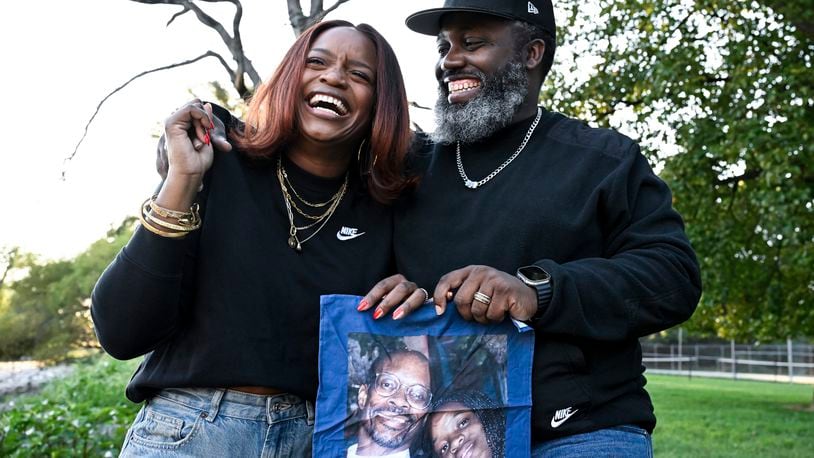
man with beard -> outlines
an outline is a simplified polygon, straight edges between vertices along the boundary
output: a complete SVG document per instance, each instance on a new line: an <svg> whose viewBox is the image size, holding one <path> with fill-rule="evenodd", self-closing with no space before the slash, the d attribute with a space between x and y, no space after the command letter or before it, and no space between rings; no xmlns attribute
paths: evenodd
<svg viewBox="0 0 814 458"><path fill-rule="evenodd" d="M511 317L531 324L535 330L534 364L532 370L532 452L534 456L653 456L650 436L656 421L645 386L639 337L675 326L691 317L702 290L697 262L666 184L655 175L634 141L614 131L595 128L537 106L539 90L553 62L556 31L551 0L447 0L443 7L413 13L406 22L413 31L437 36L439 97L435 110L438 125L416 165L424 174L418 189L396 209L394 242L398 274L379 282L359 304L359 310L372 310L374 318L401 318L423 304L429 296L420 286L432 289L437 314L442 314L451 300L464 318L486 323Z"/></svg>
<svg viewBox="0 0 814 458"><path fill-rule="evenodd" d="M393 352L385 352L375 359L369 372L367 383L360 386L358 393L358 422L357 443L349 447L347 457L368 456L395 458L410 458L410 446L420 434L431 399L429 362L422 353L410 350L404 350Z"/></svg>

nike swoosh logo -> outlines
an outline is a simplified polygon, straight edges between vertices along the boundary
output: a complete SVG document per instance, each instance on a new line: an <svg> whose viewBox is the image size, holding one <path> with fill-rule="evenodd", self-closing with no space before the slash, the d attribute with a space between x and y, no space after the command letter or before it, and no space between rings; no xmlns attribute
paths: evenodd
<svg viewBox="0 0 814 458"><path fill-rule="evenodd" d="M557 428L566 421L572 416L580 410L578 409L568 413L562 418L558 420L557 421L556 416L552 418L551 422L550 424L552 428Z"/></svg>
<svg viewBox="0 0 814 458"><path fill-rule="evenodd" d="M337 232L336 237L341 241L345 241L350 240L356 238L365 234L365 232L353 234L351 235L344 235L340 233L342 232Z"/></svg>

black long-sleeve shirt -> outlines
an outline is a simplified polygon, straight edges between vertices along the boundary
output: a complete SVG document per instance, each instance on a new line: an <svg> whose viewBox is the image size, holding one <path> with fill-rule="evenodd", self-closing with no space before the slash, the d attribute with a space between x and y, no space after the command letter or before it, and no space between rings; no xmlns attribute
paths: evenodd
<svg viewBox="0 0 814 458"><path fill-rule="evenodd" d="M465 187L457 169L455 145L430 145L422 162L425 173L417 190L396 209L394 242L398 272L431 291L442 274L472 264L486 265L514 274L518 267L536 263L552 275L553 296L535 325L536 337L533 373L533 438L541 440L625 424L637 424L651 431L655 424L652 405L645 390L639 337L674 326L691 316L700 295L700 278L696 258L684 232L682 218L673 210L670 189L654 174L634 141L613 131L588 127L584 123L544 111L543 118L523 152L490 182L475 190ZM462 145L462 162L468 177L477 181L492 172L515 151L532 123L530 119L505 128L482 143Z"/></svg>
<svg viewBox="0 0 814 458"><path fill-rule="evenodd" d="M326 226L297 253L288 246L289 225L274 163L263 165L250 163L239 151L217 154L198 199L201 205L202 227L182 240L162 238L140 227L101 277L92 294L92 316L102 347L115 358L126 359L147 355L128 386L127 397L137 403L166 387L193 387L266 386L281 389L312 400L316 398L319 309L319 295L337 293L362 295L377 281L392 273L392 211L374 202L361 188L358 178L352 172L349 189ZM325 201L339 189L343 178L323 179L308 174L285 159L283 163L296 191L308 201Z"/></svg>

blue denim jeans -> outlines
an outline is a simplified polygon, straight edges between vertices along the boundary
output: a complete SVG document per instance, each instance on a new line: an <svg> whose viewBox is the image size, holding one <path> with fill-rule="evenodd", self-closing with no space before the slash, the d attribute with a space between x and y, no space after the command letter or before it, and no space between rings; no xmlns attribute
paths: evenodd
<svg viewBox="0 0 814 458"><path fill-rule="evenodd" d="M653 458L651 435L644 429L634 426L620 426L556 439L532 445L531 457L562 458L603 457L616 457Z"/></svg>
<svg viewBox="0 0 814 458"><path fill-rule="evenodd" d="M146 402L127 433L120 456L125 457L304 457L311 456L314 415L313 404L293 395L285 394L270 396L255 395L231 390L204 388L165 389Z"/></svg>

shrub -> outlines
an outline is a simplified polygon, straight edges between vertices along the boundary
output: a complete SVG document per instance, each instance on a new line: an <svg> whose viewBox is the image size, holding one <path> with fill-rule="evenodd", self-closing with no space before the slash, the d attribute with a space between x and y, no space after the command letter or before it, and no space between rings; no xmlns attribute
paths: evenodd
<svg viewBox="0 0 814 458"><path fill-rule="evenodd" d="M62 457L117 456L127 429L138 411L139 406L128 401L124 395L124 389L138 361L121 362L104 355L85 359L77 364L74 372L66 378L51 382L37 395L25 395L8 402L0 416L0 456L19 457L39 456Z"/></svg>

